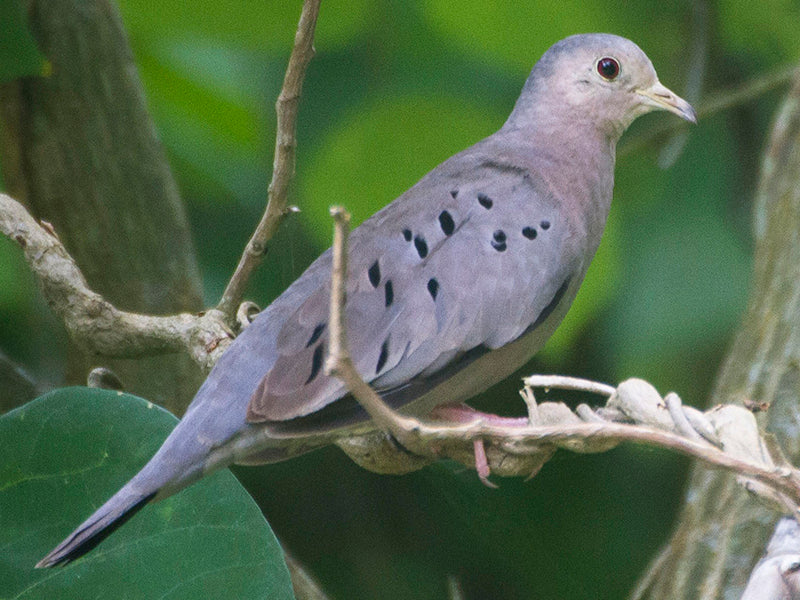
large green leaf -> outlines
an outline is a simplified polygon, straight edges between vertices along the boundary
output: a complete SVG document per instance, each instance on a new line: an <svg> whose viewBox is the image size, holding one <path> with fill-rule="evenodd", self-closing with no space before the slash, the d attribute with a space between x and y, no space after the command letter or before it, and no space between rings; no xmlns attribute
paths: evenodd
<svg viewBox="0 0 800 600"><path fill-rule="evenodd" d="M52 392L0 418L0 446L4 455L0 468L0 598L26 599L31 598L158 598L174 600L180 598L293 598L288 572L279 546L258 508L229 471L220 472L162 502L150 505L85 557L63 568L35 570L33 565L137 471L147 461L175 425L175 417L145 400L121 393L81 388L69 388Z"/></svg>

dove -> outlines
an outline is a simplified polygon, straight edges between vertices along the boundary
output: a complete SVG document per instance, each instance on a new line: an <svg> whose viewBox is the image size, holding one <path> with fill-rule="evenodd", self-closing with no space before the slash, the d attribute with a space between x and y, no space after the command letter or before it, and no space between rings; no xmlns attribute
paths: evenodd
<svg viewBox="0 0 800 600"><path fill-rule="evenodd" d="M345 319L353 364L391 407L422 414L439 405L461 402L479 393L525 364L553 333L573 301L600 242L612 199L616 144L627 127L640 115L663 109L693 123L697 117L691 105L662 85L647 55L634 42L611 34L580 34L558 41L536 62L506 123L495 133L443 162L399 197L352 231L349 243ZM41 568L64 564L86 553L148 503L166 498L213 471L234 464L262 464L285 459L375 427L338 379L325 374L331 270L331 250L324 253L237 337L212 370L176 428L143 469L36 565Z"/></svg>

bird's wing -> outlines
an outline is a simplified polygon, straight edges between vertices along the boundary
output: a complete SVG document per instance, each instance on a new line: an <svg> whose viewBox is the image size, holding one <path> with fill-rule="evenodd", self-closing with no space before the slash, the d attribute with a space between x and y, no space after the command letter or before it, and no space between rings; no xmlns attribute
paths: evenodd
<svg viewBox="0 0 800 600"><path fill-rule="evenodd" d="M350 351L357 371L379 391L399 387L420 376L432 375L477 346L492 350L513 341L533 326L578 266L578 253L573 246L573 226L563 208L535 174L506 157L502 162L479 152L458 155L436 168L406 193L351 232L345 317ZM340 380L324 375L328 330L331 252L326 252L302 277L317 277L319 284L287 319L277 337L277 358L251 398L248 409L249 422L286 420L314 413L347 393Z"/></svg>

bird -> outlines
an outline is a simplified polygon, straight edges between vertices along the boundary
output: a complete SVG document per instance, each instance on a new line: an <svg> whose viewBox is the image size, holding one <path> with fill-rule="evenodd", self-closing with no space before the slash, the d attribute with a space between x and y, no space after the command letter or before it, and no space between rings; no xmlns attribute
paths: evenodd
<svg viewBox="0 0 800 600"><path fill-rule="evenodd" d="M496 132L441 163L400 196L353 230L349 239L345 320L353 365L391 407L422 414L439 405L463 402L522 367L550 338L573 301L600 242L611 205L617 141L637 117L654 110L666 110L689 122L697 122L693 106L661 84L649 58L633 41L611 34L576 34L555 43L537 60L507 120ZM168 497L215 470L234 464L261 464L279 461L374 427L340 380L325 373L332 255L328 249L243 331L217 362L175 429L144 468L36 565L41 568L65 564L85 554L147 504Z"/></svg>

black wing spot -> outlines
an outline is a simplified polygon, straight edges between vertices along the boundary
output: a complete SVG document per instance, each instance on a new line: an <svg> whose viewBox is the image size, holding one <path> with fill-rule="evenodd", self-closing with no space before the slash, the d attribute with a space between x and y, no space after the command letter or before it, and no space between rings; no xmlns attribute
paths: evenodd
<svg viewBox="0 0 800 600"><path fill-rule="evenodd" d="M531 227L525 227L522 231L523 236L531 240L535 239L537 236L537 232L535 228Z"/></svg>
<svg viewBox="0 0 800 600"><path fill-rule="evenodd" d="M379 263L377 260L368 268L368 274L369 280L373 288L377 288L380 282L381 275L380 270Z"/></svg>
<svg viewBox="0 0 800 600"><path fill-rule="evenodd" d="M409 242L412 240L412 232L410 229L406 228L407 229L403 229L402 233L406 241Z"/></svg>
<svg viewBox="0 0 800 600"><path fill-rule="evenodd" d="M418 236L414 237L414 244L420 258L425 258L428 253L428 247L426 242L424 238L418 235Z"/></svg>
<svg viewBox="0 0 800 600"><path fill-rule="evenodd" d="M380 373L385 365L388 358L388 345L389 341L388 338L382 343L381 349L376 368L376 374Z"/></svg>
<svg viewBox="0 0 800 600"><path fill-rule="evenodd" d="M453 232L455 228L455 224L452 216L446 209L440 213L438 218L441 228L445 235L450 236Z"/></svg>
<svg viewBox="0 0 800 600"><path fill-rule="evenodd" d="M308 385L316 378L320 371L322 366L323 358L323 348L321 343L315 349L312 358L312 365L311 372L305 384Z"/></svg>
<svg viewBox="0 0 800 600"><path fill-rule="evenodd" d="M453 199L456 199L458 194L458 190L456 189L450 191L450 194Z"/></svg>
<svg viewBox="0 0 800 600"><path fill-rule="evenodd" d="M491 242L492 247L499 252L504 252L507 248L506 240L507 236L503 230L496 230L493 234L493 238Z"/></svg>
<svg viewBox="0 0 800 600"><path fill-rule="evenodd" d="M391 280L387 280L385 284L385 306L388 307L393 303L394 296L393 289L393 285Z"/></svg>
<svg viewBox="0 0 800 600"><path fill-rule="evenodd" d="M488 160L484 160L480 165L481 168L495 170L504 173L509 173L519 175L527 175L526 169L508 162L504 162L490 159Z"/></svg>
<svg viewBox="0 0 800 600"><path fill-rule="evenodd" d="M480 193L477 197L479 203L487 210L492 208L493 204L493 200L488 196L486 194Z"/></svg>
<svg viewBox="0 0 800 600"><path fill-rule="evenodd" d="M540 223L540 227L544 230L546 230L550 228L551 224L549 220L542 220Z"/></svg>
<svg viewBox="0 0 800 600"><path fill-rule="evenodd" d="M435 302L438 292L439 284L436 278L430 278L427 284L427 288L430 294Z"/></svg>
<svg viewBox="0 0 800 600"><path fill-rule="evenodd" d="M507 248L507 244L504 242L497 242L496 240L492 240L491 244L493 248L499 252L504 252Z"/></svg>
<svg viewBox="0 0 800 600"><path fill-rule="evenodd" d="M315 327L313 331L311 336L306 345L307 348L314 344L314 343L318 341L324 330L326 326L326 322L322 322Z"/></svg>

